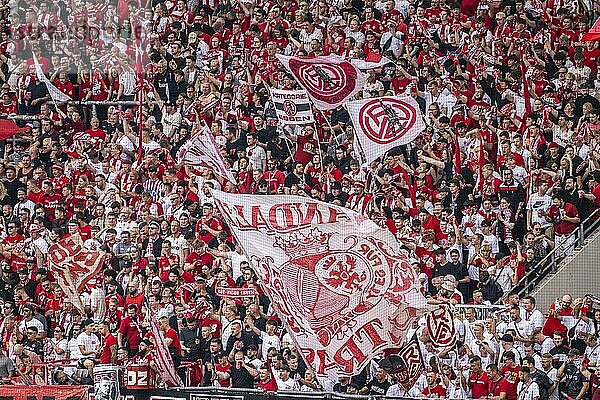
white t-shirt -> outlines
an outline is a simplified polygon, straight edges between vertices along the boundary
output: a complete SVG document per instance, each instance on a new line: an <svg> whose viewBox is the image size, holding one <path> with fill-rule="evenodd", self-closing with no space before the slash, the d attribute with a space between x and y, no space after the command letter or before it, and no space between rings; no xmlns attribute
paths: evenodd
<svg viewBox="0 0 600 400"><path fill-rule="evenodd" d="M33 318L29 321L23 320L19 323L19 331L24 334L27 330L29 327L33 327L37 328L38 332L42 332L44 329L42 322L35 318Z"/></svg>
<svg viewBox="0 0 600 400"><path fill-rule="evenodd" d="M537 383L531 380L527 383L523 382L519 382L517 389L518 396L518 400L534 400L535 398L539 398L539 388Z"/></svg>
<svg viewBox="0 0 600 400"><path fill-rule="evenodd" d="M281 347L279 336L275 334L271 336L265 332L261 332L262 348L262 359L267 361L268 357L268 352L269 348L274 347L279 351Z"/></svg>
<svg viewBox="0 0 600 400"><path fill-rule="evenodd" d="M77 346L83 346L84 350L91 351L96 350L100 345L100 341L97 336L93 333L89 335L83 332L78 335L77 340ZM82 358L89 358L94 356L90 354L84 355L80 353Z"/></svg>

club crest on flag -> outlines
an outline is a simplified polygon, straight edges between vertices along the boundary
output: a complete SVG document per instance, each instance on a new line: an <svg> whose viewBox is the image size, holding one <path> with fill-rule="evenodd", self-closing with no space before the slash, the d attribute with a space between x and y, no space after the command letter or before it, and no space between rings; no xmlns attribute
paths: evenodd
<svg viewBox="0 0 600 400"><path fill-rule="evenodd" d="M314 122L314 118L309 97L305 90L285 90L271 89L271 97L278 119L281 124L290 125L306 124Z"/></svg>
<svg viewBox="0 0 600 400"><path fill-rule="evenodd" d="M450 309L446 306L441 306L426 314L426 327L433 345L437 348L452 346L456 343L456 332L454 322L454 318Z"/></svg>
<svg viewBox="0 0 600 400"><path fill-rule="evenodd" d="M360 70L350 62L340 57L333 56L321 57L317 57L308 59L278 55L277 56L282 63L292 74L297 81L308 93L318 109L326 110L333 109L358 92L364 85L364 76Z"/></svg>
<svg viewBox="0 0 600 400"><path fill-rule="evenodd" d="M379 157L392 148L412 142L425 128L419 105L409 94L393 97L385 97L347 102L347 108L353 122L360 150L364 155L366 162L370 162Z"/></svg>
<svg viewBox="0 0 600 400"><path fill-rule="evenodd" d="M391 143L398 140L413 128L416 122L418 111L411 105L398 99L391 98L384 101L381 99L373 99L362 106L359 112L358 119L360 126L367 137L376 143L383 144Z"/></svg>
<svg viewBox="0 0 600 400"><path fill-rule="evenodd" d="M310 364L317 376L335 378L340 375L352 375L364 367L373 356L387 349L401 346L410 327L429 307L415 283L416 279L405 252L401 250L389 232L371 220L345 208L297 196L268 196L234 195L212 190L216 205L247 255L266 295L271 298L280 318L306 360Z"/></svg>

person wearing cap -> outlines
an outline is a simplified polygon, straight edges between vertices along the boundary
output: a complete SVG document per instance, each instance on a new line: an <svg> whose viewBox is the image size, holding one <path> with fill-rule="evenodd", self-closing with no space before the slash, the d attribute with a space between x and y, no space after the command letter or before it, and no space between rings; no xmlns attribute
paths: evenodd
<svg viewBox="0 0 600 400"><path fill-rule="evenodd" d="M279 391L300 391L300 386L299 382L291 377L291 371L288 365L283 365L279 370L279 379L276 378L277 386Z"/></svg>
<svg viewBox="0 0 600 400"><path fill-rule="evenodd" d="M336 181L331 184L331 188L330 192L325 195L325 201L329 203L338 205L345 206L350 196L346 192L342 190L341 182Z"/></svg>

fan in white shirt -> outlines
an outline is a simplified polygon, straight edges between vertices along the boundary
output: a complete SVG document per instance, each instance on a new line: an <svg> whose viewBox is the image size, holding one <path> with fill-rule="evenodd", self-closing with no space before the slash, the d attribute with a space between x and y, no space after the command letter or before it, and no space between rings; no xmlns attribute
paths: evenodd
<svg viewBox="0 0 600 400"><path fill-rule="evenodd" d="M540 397L538 384L531 379L529 366L522 366L519 372L519 382L517 388L518 400L539 400L539 396Z"/></svg>

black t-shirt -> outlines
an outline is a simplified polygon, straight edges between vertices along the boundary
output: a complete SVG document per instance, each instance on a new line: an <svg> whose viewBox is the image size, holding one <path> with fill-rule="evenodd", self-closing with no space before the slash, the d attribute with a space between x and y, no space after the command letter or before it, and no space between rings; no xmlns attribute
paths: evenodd
<svg viewBox="0 0 600 400"><path fill-rule="evenodd" d="M391 385L387 380L380 382L375 379L373 379L366 385L369 389L369 395L385 395L388 389Z"/></svg>
<svg viewBox="0 0 600 400"><path fill-rule="evenodd" d="M230 372L231 372L232 388L237 388L254 389L254 379L245 367L238 368L235 362L231 368Z"/></svg>
<svg viewBox="0 0 600 400"><path fill-rule="evenodd" d="M190 348L190 353L183 353L186 360L195 361L199 359L201 354L200 339L200 329L199 327L192 329L185 327L180 330L179 335L180 341L182 341L186 347Z"/></svg>
<svg viewBox="0 0 600 400"><path fill-rule="evenodd" d="M559 389L569 396L574 398L578 395L582 388L584 384L587 380L580 371L578 366L573 363L568 363L565 368L564 372L565 378L563 382L561 382Z"/></svg>

